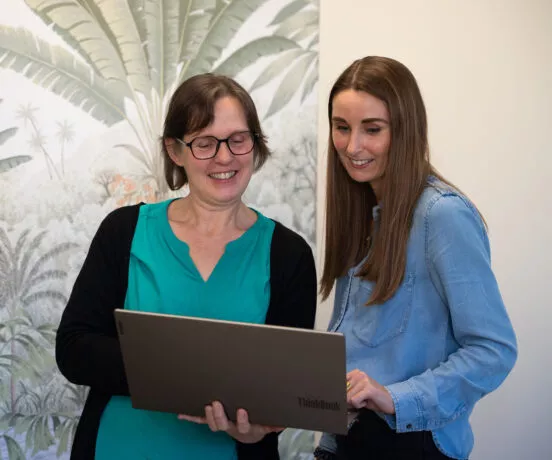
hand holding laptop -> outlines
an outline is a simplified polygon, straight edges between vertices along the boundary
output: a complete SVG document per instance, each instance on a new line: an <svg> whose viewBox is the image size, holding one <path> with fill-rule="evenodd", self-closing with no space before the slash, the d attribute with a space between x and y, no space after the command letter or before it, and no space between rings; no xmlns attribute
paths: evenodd
<svg viewBox="0 0 552 460"><path fill-rule="evenodd" d="M364 408L390 415L395 414L395 406L390 394L385 387L363 372L357 369L347 373L347 402L350 408L357 410Z"/></svg>
<svg viewBox="0 0 552 460"><path fill-rule="evenodd" d="M244 443L255 443L260 441L268 434L272 432L279 432L284 430L284 428L251 424L249 422L248 412L243 409L238 410L236 416L236 423L231 422L227 417L223 406L220 402L216 401L205 407L205 417L197 417L180 414L177 418L200 424L208 424L209 428L214 432L219 431L224 431L238 441Z"/></svg>

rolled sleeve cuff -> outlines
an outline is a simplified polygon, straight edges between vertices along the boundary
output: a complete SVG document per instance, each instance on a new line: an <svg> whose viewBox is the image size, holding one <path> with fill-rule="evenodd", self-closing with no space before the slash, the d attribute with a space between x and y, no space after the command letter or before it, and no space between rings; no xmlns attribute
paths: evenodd
<svg viewBox="0 0 552 460"><path fill-rule="evenodd" d="M418 396L408 381L404 381L386 386L386 388L390 394L394 403L395 409L395 415L391 416L387 415L384 417L390 427L399 433L417 431L421 431L425 429L422 415L422 411Z"/></svg>

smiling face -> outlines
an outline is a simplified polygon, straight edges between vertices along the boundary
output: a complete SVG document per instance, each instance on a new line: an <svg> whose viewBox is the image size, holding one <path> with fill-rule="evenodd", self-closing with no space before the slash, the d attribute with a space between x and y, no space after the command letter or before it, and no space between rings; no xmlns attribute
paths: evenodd
<svg viewBox="0 0 552 460"><path fill-rule="evenodd" d="M232 204L240 200L250 181L254 168L254 150L244 155L235 155L231 153L226 143L221 143L215 157L205 160L200 160L194 157L189 146L184 146L171 139L166 142L167 150L172 160L178 165L183 167L186 172L190 189L190 194L201 201L214 206L223 206ZM250 131L248 126L243 108L238 100L232 97L223 97L216 102L214 108L214 119L212 123L200 131L184 135L183 141L188 143L199 137L212 136L222 139L230 138L233 134Z"/></svg>
<svg viewBox="0 0 552 460"><path fill-rule="evenodd" d="M391 138L388 110L384 102L366 92L348 89L340 92L333 98L331 118L331 134L333 143L341 162L349 175L355 182L369 182L378 198L381 191L381 183L386 169Z"/></svg>

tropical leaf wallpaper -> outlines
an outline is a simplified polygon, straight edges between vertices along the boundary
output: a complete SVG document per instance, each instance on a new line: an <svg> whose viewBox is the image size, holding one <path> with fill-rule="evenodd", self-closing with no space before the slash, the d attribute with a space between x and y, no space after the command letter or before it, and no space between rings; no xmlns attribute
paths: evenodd
<svg viewBox="0 0 552 460"><path fill-rule="evenodd" d="M141 201L152 202L173 196L164 183L159 143L164 113L172 91L185 78L208 70L234 77L250 91L258 107L274 156L253 179L245 198L250 205L300 232L315 247L316 87L318 79L318 29L319 7L317 0L12 0L0 3L0 459L67 459L88 388L71 385L57 372L53 350L57 324L92 237L103 217L112 209ZM313 433L287 429L280 438L282 459L312 459Z"/></svg>

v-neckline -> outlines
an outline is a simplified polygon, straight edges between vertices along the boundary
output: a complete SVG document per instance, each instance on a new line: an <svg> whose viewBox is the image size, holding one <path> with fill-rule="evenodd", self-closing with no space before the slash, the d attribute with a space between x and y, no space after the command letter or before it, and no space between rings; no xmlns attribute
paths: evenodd
<svg viewBox="0 0 552 460"><path fill-rule="evenodd" d="M169 241L169 244L176 246L177 252L181 250L185 250L193 270L199 281L201 281L203 285L207 285L216 273L218 268L229 251L233 251L236 246L240 246L243 242L248 240L253 230L260 224L261 214L253 208L249 208L257 215L256 221L241 235L237 238L228 242L225 247L223 252L206 279L202 275L195 261L191 256L189 243L177 237L171 226L168 214L170 205L173 202L180 198L176 198L168 201L165 212L165 217L164 221L165 233Z"/></svg>
<svg viewBox="0 0 552 460"><path fill-rule="evenodd" d="M204 278L201 272L198 267L196 262L192 256L189 245L185 242L179 239L182 243L186 245L188 253L188 257L189 257L191 264L200 280L206 285L213 277L218 267L221 263L225 255L228 244L225 246L224 250L219 258L216 262L212 269L207 278Z"/></svg>

